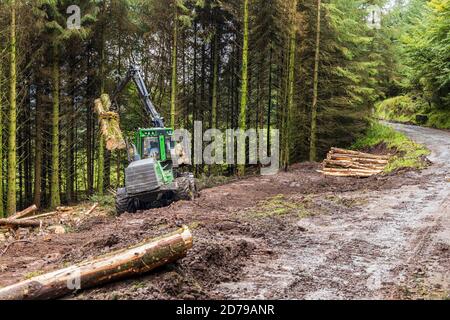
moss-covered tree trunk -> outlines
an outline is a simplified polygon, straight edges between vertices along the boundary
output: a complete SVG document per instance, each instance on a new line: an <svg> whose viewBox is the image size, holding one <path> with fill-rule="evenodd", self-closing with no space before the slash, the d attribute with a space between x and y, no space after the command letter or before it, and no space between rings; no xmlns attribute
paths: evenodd
<svg viewBox="0 0 450 320"><path fill-rule="evenodd" d="M272 102L272 73L273 53L273 46L271 42L270 46L269 67L269 74L268 87L269 91L268 95L268 99L267 120L267 154L270 154L271 133L271 122Z"/></svg>
<svg viewBox="0 0 450 320"><path fill-rule="evenodd" d="M8 166L7 179L8 183L7 200L7 215L13 215L16 211L16 134L16 83L17 79L16 70L16 4L15 0L11 0L11 15L10 38L10 105L9 109L8 146Z"/></svg>
<svg viewBox="0 0 450 320"><path fill-rule="evenodd" d="M294 93L295 79L295 66L296 44L296 35L297 31L296 24L297 22L295 18L297 9L297 0L293 0L291 11L291 28L289 48L289 66L288 75L287 98L286 128L285 134L286 133L285 137L286 141L285 146L285 168L286 170L290 163L291 134L292 126L292 118Z"/></svg>
<svg viewBox="0 0 450 320"><path fill-rule="evenodd" d="M310 148L310 161L317 161L317 111L318 89L318 74L319 70L320 48L320 43L321 21L321 0L317 0L317 20L316 33L315 56L314 72L313 89L313 100L311 110L311 125Z"/></svg>
<svg viewBox="0 0 450 320"><path fill-rule="evenodd" d="M60 205L60 197L59 174L59 107L60 109L59 100L60 77L59 64L59 56L58 47L55 41L52 46L52 96L53 100L52 119L52 144L51 187L51 191L50 206L54 208Z"/></svg>
<svg viewBox="0 0 450 320"><path fill-rule="evenodd" d="M178 35L178 11L176 3L174 5L174 10L175 12L173 24L174 24L173 29L173 36L172 59L172 68L171 91L171 97L170 118L170 124L172 128L175 128L176 103L177 97L177 57Z"/></svg>
<svg viewBox="0 0 450 320"><path fill-rule="evenodd" d="M98 147L98 151L97 174L97 194L103 195L104 189L104 178L105 172L104 174L105 164L105 140L101 132L100 126L99 125L98 141L99 140ZM105 42L104 27L103 23L101 32L100 55L100 92L102 96L105 92Z"/></svg>
<svg viewBox="0 0 450 320"><path fill-rule="evenodd" d="M67 144L66 161L65 169L66 171L66 186L65 191L67 204L73 201L74 185L74 178L75 174L74 169L74 123L76 120L74 116L75 112L75 105L76 91L75 86L76 80L72 77L71 94L71 100L67 108L68 114L66 117L67 129L68 131L66 137Z"/></svg>
<svg viewBox="0 0 450 320"><path fill-rule="evenodd" d="M249 0L244 0L243 26L244 32L243 36L242 57L241 96L240 106L239 121L239 129L245 132L246 128L246 111L247 107L248 87L248 63L249 29ZM242 176L245 174L245 164L239 164L238 167L238 174ZM244 149L240 151L245 155L245 140L241 134L242 141L237 145L241 148Z"/></svg>
<svg viewBox="0 0 450 320"><path fill-rule="evenodd" d="M33 201L35 205L39 208L41 205L41 194L42 172L43 150L43 112L42 107L40 104L40 99L39 92L40 88L38 84L37 92L36 115L36 123L35 132L36 136L35 141L34 178L34 192Z"/></svg>

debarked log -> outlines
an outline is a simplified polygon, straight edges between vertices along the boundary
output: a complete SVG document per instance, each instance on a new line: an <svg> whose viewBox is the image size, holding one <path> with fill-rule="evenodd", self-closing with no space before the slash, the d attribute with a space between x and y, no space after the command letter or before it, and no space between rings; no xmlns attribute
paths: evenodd
<svg viewBox="0 0 450 320"><path fill-rule="evenodd" d="M337 160L352 161L362 163L378 164L382 164L387 165L389 162L389 160L381 159L361 158L355 157L351 155L343 154L329 154L327 158L329 160Z"/></svg>
<svg viewBox="0 0 450 320"><path fill-rule="evenodd" d="M16 213L8 218L13 220L15 219L19 219L25 217L30 214L35 212L38 209L36 205L33 205L21 211Z"/></svg>
<svg viewBox="0 0 450 320"><path fill-rule="evenodd" d="M342 154L346 154L351 155L362 158L367 158L380 159L389 160L391 156L389 155L381 155L366 153L352 150L348 150L339 148L332 147L330 152L333 153Z"/></svg>
<svg viewBox="0 0 450 320"><path fill-rule="evenodd" d="M68 294L74 291L84 289L131 276L145 273L163 265L173 262L185 256L187 252L192 246L193 241L191 233L188 227L183 227L177 231L165 236L143 242L133 247L113 252L93 260L86 261L69 267L31 278L31 279L0 289L0 300L11 300L54 299Z"/></svg>
<svg viewBox="0 0 450 320"><path fill-rule="evenodd" d="M371 164L363 163L359 163L351 161L345 160L324 160L323 164L325 165L323 166L331 166L344 168L363 169L378 169L383 170L385 167L385 165Z"/></svg>
<svg viewBox="0 0 450 320"><path fill-rule="evenodd" d="M373 175L374 174L364 173L358 173L352 172L354 173L332 172L325 171L319 170L315 170L320 173L321 173L326 176L345 177L352 177L367 178Z"/></svg>
<svg viewBox="0 0 450 320"><path fill-rule="evenodd" d="M351 173L373 174L381 173L384 170L378 169L354 169L336 168L331 168L325 167L327 168L323 168L322 171L329 172Z"/></svg>

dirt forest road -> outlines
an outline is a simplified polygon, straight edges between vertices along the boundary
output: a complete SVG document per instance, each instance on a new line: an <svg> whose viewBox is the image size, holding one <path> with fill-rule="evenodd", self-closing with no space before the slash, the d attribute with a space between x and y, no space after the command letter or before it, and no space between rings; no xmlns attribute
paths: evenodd
<svg viewBox="0 0 450 320"><path fill-rule="evenodd" d="M256 176L203 190L200 197L194 201L180 201L168 207L115 217L111 216L93 216L70 228L69 233L46 235L32 234L28 236L29 243L17 243L0 257L0 287L43 272L52 270L134 244L146 238L163 234L185 223L193 230L194 246L185 259L145 276L113 283L97 288L82 291L66 298L73 299L206 299L210 298L233 299L338 299L449 298L450 287L450 132L395 124L395 128L428 147L432 152L429 159L434 163L424 171L409 171L363 179L351 178L326 177L316 172L318 164L305 163L292 166L289 171L272 176Z"/></svg>
<svg viewBox="0 0 450 320"><path fill-rule="evenodd" d="M289 248L281 252L276 260L261 259L256 267L252 265L246 268L246 276L242 281L223 285L232 297L261 298L340 299L364 299L448 297L450 289L450 133L426 128L394 124L396 130L403 132L417 142L426 145L432 152L429 158L434 164L422 173L408 173L406 179L416 179L417 183L411 183L378 191L366 191L362 190L340 193L341 198L354 199L363 197L366 204L361 206L356 210L341 214L320 215L300 220L297 224L308 231L289 239Z"/></svg>

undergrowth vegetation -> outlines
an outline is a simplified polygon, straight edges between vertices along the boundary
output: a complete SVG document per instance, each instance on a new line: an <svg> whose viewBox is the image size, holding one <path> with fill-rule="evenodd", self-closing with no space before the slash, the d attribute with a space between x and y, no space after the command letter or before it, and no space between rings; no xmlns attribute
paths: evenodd
<svg viewBox="0 0 450 320"><path fill-rule="evenodd" d="M376 117L380 119L426 126L441 129L450 129L450 111L435 108L429 105L423 98L409 95L404 95L387 99L376 105Z"/></svg>
<svg viewBox="0 0 450 320"><path fill-rule="evenodd" d="M426 167L428 161L425 161L425 157L430 153L424 146L416 143L401 133L396 131L388 126L373 122L369 128L365 136L359 139L353 146L354 149L360 149L374 147L384 143L389 150L394 154L385 170L388 173L401 168L415 168L420 169Z"/></svg>

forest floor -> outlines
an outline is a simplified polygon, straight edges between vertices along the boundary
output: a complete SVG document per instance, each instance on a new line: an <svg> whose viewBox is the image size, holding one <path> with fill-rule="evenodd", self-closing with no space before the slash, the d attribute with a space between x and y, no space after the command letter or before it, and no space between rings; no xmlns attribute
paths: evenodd
<svg viewBox="0 0 450 320"><path fill-rule="evenodd" d="M450 298L450 133L431 129L395 124L394 127L430 149L432 165L423 171L405 171L363 179L326 177L316 172L317 164L305 163L292 166L289 171L273 176L254 177L203 190L199 199L191 202L179 201L169 207L116 217L100 214L82 220L65 234L29 235L30 243L17 243L0 257L0 286L8 285L31 276L137 243L146 238L161 235L185 223L193 230L194 246L185 259L142 277L117 282L80 292L66 298L73 299L203 299L214 298L237 299L367 299Z"/></svg>

